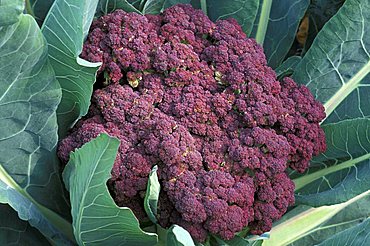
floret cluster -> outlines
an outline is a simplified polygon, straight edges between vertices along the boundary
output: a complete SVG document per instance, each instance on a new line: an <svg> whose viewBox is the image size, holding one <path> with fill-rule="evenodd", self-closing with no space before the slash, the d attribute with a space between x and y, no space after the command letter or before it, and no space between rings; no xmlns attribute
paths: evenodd
<svg viewBox="0 0 370 246"><path fill-rule="evenodd" d="M279 83L274 72L267 64L262 48L252 39L247 38L235 20L220 20L213 24L202 11L193 9L190 5L177 5L167 9L160 15L140 15L119 10L98 19L93 23L81 56L92 62L103 62L100 71L100 89L95 90L88 115L77 123L68 136L60 143L58 153L61 160L66 164L70 152L102 133L117 137L121 142L109 184L112 195L118 205L130 207L141 222L146 220L143 203L149 172L157 164L161 190L158 211L158 222L165 228L175 223L187 229L195 240L203 242L209 233L217 235L224 239L232 239L235 233L248 226L254 235L270 230L273 221L280 218L294 202L294 185L285 172L287 167L302 172L306 170L312 157L325 150L325 136L318 123L325 117L324 109L305 86L298 85L288 77Z"/></svg>

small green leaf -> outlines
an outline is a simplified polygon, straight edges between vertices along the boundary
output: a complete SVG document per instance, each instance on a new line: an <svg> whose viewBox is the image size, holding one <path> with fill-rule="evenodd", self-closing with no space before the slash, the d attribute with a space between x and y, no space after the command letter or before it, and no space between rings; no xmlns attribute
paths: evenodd
<svg viewBox="0 0 370 246"><path fill-rule="evenodd" d="M276 69L276 74L279 80L280 80L285 77L290 76L294 71L297 65L298 65L302 58L299 56L291 56L286 60L278 67Z"/></svg>
<svg viewBox="0 0 370 246"><path fill-rule="evenodd" d="M46 239L40 232L25 221L19 219L17 214L9 205L0 204L0 212L1 216L0 225L0 245L51 245Z"/></svg>
<svg viewBox="0 0 370 246"><path fill-rule="evenodd" d="M47 40L50 60L55 72L56 77L62 88L62 100L58 109L59 136L63 137L67 131L76 121L87 113L90 103L95 76L98 69L99 63L91 63L87 66L87 61L81 63L78 57L82 50L84 40L87 34L95 12L98 0L89 1L85 0L81 1L67 0L56 0L50 10L42 26L42 31Z"/></svg>
<svg viewBox="0 0 370 246"><path fill-rule="evenodd" d="M111 137L105 134L101 134L95 139L70 154L70 160L63 173L64 181L68 190L69 190L72 209L73 225L76 240L79 245L113 245L119 243L123 245L155 245L157 242L157 235L153 233L147 233L140 229L139 222L130 209L125 207L118 207L115 203L110 194L106 184L111 175L111 171L114 163L119 145L119 140Z"/></svg>
<svg viewBox="0 0 370 246"><path fill-rule="evenodd" d="M248 35L250 34L258 11L259 0L236 0L226 1L210 0L206 0L206 6L208 15L212 21L216 21L222 19L232 18L236 19L243 29L244 32Z"/></svg>
<svg viewBox="0 0 370 246"><path fill-rule="evenodd" d="M233 239L229 240L224 240L216 236L213 236L213 237L217 243L218 246L250 246L253 244L251 243L250 243L245 239L239 236L235 236Z"/></svg>
<svg viewBox="0 0 370 246"><path fill-rule="evenodd" d="M160 189L160 184L158 180L157 172L158 168L157 166L154 166L149 175L149 179L148 181L146 193L144 201L144 207L146 212L150 219L153 223L157 223L156 214L157 216L157 206L159 197Z"/></svg>
<svg viewBox="0 0 370 246"><path fill-rule="evenodd" d="M177 225L173 225L168 229L167 236L167 245L178 246L195 246L195 245L188 231L187 231L183 228Z"/></svg>

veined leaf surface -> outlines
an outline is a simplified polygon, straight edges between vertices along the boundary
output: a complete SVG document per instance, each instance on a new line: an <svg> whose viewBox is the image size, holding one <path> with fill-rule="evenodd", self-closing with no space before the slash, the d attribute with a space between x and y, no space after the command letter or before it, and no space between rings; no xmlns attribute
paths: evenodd
<svg viewBox="0 0 370 246"><path fill-rule="evenodd" d="M57 144L57 131L56 110L61 97L61 89L55 78L53 70L48 60L46 43L36 22L30 15L19 14L17 22L11 25L0 21L0 73L4 76L0 76L0 180L1 184L0 203L7 203L15 209L23 220L29 220L31 224L39 229L47 236L52 237L60 232L51 232L43 231L43 228L48 227L48 221L51 216L56 223L54 227L68 234L69 223L58 214L60 214L68 218L69 210L64 194L63 185L61 181L59 165L54 151ZM15 6L16 10L21 7Z"/></svg>
<svg viewBox="0 0 370 246"><path fill-rule="evenodd" d="M328 124L323 126L326 135L327 145L327 151L323 154L313 159L309 171L293 180L296 185L297 194L296 198L297 202L313 206L317 206L333 204L343 202L369 189L370 187L370 181L368 177L370 173L370 119L355 119L351 120L346 120L341 122Z"/></svg>
<svg viewBox="0 0 370 246"><path fill-rule="evenodd" d="M141 230L137 219L129 208L119 207L115 204L108 190L106 183L111 176L111 172L119 145L119 139L112 138L105 134L101 134L97 138L86 144L76 151L71 153L70 160L63 173L63 177L67 188L69 190L72 209L73 224L76 240L79 245L99 245L103 244L110 245L115 244L118 242L123 245L155 245L157 242L157 235L153 233L147 233Z"/></svg>
<svg viewBox="0 0 370 246"><path fill-rule="evenodd" d="M273 68L277 68L285 58L295 38L299 23L304 15L310 2L309 0L299 0L277 1L271 1L270 6L267 0L261 0L259 14L255 22L255 29L252 37L255 37L257 42L263 46L269 66Z"/></svg>
<svg viewBox="0 0 370 246"><path fill-rule="evenodd" d="M370 1L351 0L347 0L337 14L329 20L317 36L311 47L295 70L293 77L297 82L307 85L316 98L324 104L329 122L351 118L362 117L368 117L370 114L370 107L366 107L370 101L369 97L370 91L370 79L369 75L370 69L370 39L368 38L370 34Z"/></svg>
<svg viewBox="0 0 370 246"><path fill-rule="evenodd" d="M91 63L78 57L82 50L83 42L88 32L99 0L86 1L88 0L56 0L52 6L46 18L42 27L42 31L47 41L49 50L48 54L57 79L62 88L62 100L58 108L59 137L63 137L68 129L81 117L87 113L90 103L95 75L100 64L96 63Z"/></svg>
<svg viewBox="0 0 370 246"><path fill-rule="evenodd" d="M0 231L0 245L27 245L25 244L34 245L51 245L42 234L38 230L31 226L25 221L20 220L16 212L8 205L0 204L0 211L1 215L0 226L1 230Z"/></svg>

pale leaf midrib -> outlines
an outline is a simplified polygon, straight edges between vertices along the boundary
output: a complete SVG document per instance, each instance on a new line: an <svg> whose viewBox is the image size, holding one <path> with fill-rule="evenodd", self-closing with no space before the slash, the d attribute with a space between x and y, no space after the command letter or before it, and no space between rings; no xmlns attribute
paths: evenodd
<svg viewBox="0 0 370 246"><path fill-rule="evenodd" d="M269 17L271 9L272 4L272 0L263 0L261 8L260 18L259 19L256 34L256 38L255 38L258 44L263 45L269 21Z"/></svg>
<svg viewBox="0 0 370 246"><path fill-rule="evenodd" d="M326 102L324 104L326 115L327 118L339 105L352 91L356 89L362 80L370 71L370 61L367 63L345 84Z"/></svg>

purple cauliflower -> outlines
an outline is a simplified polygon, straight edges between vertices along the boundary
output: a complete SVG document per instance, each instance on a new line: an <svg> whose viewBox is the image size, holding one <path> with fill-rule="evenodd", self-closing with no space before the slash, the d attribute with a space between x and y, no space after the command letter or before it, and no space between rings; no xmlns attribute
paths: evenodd
<svg viewBox="0 0 370 246"><path fill-rule="evenodd" d="M235 20L220 20L213 24L201 10L194 9L189 5L177 5L167 9L160 15L140 15L119 10L95 20L92 25L81 56L92 62L102 62L97 83L100 89L95 89L88 115L79 121L67 137L60 142L58 154L64 164L68 161L70 152L102 133L120 138L120 146L109 183L113 198L118 205L130 207L141 222L147 220L143 205L148 176L153 166L157 164L159 180L162 188L158 205L158 220L161 226L166 227L177 224L187 229L195 240L202 242L206 240L208 233L218 235L224 239L230 239L247 226L253 234L259 234L271 229L273 221L279 219L294 202L294 185L285 172L288 167L302 173L306 170L312 157L324 151L326 147L324 133L318 123L325 118L324 109L305 86L296 84L290 77L279 82L274 71L267 65L262 48L252 39L247 38Z"/></svg>

